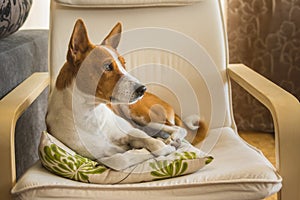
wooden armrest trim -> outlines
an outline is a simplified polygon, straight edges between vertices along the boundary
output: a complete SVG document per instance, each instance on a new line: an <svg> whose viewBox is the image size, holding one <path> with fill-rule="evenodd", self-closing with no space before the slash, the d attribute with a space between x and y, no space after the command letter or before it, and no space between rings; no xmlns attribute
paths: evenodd
<svg viewBox="0 0 300 200"><path fill-rule="evenodd" d="M2 167L0 171L0 191L1 197L9 198L10 192L10 188L15 184L16 180L15 153L14 134L15 136L15 126L18 119L21 115L32 103L42 92L49 84L49 77L48 73L44 72L39 72L33 74L2 99L0 101L0 112L1 110L0 119L0 156L2 164L1 163Z"/></svg>
<svg viewBox="0 0 300 200"><path fill-rule="evenodd" d="M268 80L254 71L242 64L231 64L228 68L228 73L231 78L252 95L267 107L270 111L273 118L275 131L276 166L283 178L283 186L279 198L286 199L297 199L294 194L298 194L298 199L300 198L300 194L298 191L300 187L300 182L299 178L300 174L300 162L299 158L300 146L299 144L300 140L300 106L299 102L295 97L272 82Z"/></svg>

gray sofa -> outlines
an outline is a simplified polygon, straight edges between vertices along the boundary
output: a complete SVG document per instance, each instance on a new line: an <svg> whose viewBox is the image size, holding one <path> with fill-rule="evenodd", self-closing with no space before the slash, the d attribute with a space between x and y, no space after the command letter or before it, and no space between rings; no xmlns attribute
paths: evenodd
<svg viewBox="0 0 300 200"><path fill-rule="evenodd" d="M33 72L43 72L48 71L47 67L48 57L48 30L21 30L13 34L0 40L0 99L1 99L24 80L30 76ZM17 123L15 141L17 174L17 178L19 178L27 168L33 164L38 158L37 147L38 147L41 131L45 129L45 125L44 121L46 109L47 95L47 91L45 91L21 117Z"/></svg>

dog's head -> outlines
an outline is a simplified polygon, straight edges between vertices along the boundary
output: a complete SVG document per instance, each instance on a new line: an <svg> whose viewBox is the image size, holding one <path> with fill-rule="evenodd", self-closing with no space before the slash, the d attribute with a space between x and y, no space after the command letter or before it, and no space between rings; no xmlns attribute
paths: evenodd
<svg viewBox="0 0 300 200"><path fill-rule="evenodd" d="M117 53L117 49L121 37L122 27L120 23L117 23L100 45L95 45L91 43L88 37L87 30L82 20L78 19L76 23L69 43L67 58L67 62L76 69L76 87L86 94L91 95L95 95L96 99L106 103L133 103L140 99L144 94L146 87L140 83L137 79L130 75L125 69L125 61L123 57Z"/></svg>

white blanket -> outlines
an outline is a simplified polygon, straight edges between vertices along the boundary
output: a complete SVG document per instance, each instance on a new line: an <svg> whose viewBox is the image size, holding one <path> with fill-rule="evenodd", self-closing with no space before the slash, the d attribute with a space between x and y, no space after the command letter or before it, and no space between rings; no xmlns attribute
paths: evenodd
<svg viewBox="0 0 300 200"><path fill-rule="evenodd" d="M98 160L104 165L110 168L118 171L122 171L133 166L137 166L139 164L146 162L153 162L153 160L175 160L178 155L184 152L194 152L196 157L199 158L205 157L205 154L197 148L193 147L189 142L185 141L183 141L180 146L177 150L170 154L166 156L162 156L156 157L153 155L147 150L143 148L144 149L135 149L129 150L123 153L114 154L113 156L102 158ZM139 157L139 161L141 156L144 157L144 161L139 163L137 163L137 161L133 158Z"/></svg>

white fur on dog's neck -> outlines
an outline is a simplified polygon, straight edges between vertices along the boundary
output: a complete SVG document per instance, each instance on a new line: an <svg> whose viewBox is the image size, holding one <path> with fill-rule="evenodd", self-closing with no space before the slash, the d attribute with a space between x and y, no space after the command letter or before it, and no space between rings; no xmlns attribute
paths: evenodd
<svg viewBox="0 0 300 200"><path fill-rule="evenodd" d="M116 115L108 108L106 104L102 103L95 105L94 101L95 97L84 93L74 86L74 80L72 85L62 90L58 90L54 88L49 99L47 118L46 117L47 123L51 125L50 130L52 135L74 150L74 151L92 159L96 159L112 155L116 153L124 151L124 147L111 143L111 141L117 141L127 133L134 128L128 123L128 122ZM108 151L99 151L99 148L104 148Z"/></svg>

